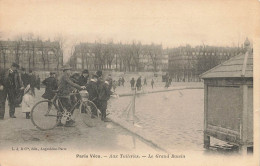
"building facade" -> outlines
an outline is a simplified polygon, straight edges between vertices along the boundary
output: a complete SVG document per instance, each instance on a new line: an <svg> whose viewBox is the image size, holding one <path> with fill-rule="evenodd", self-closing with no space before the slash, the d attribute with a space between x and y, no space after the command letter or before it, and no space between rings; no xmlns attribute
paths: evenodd
<svg viewBox="0 0 260 166"><path fill-rule="evenodd" d="M168 50L169 58L169 72L170 78L171 76L174 81L199 81L199 75L208 70L214 67L236 55L244 51L244 47L224 47L202 46L192 47L188 45L186 46L185 46L174 48Z"/></svg>
<svg viewBox="0 0 260 166"><path fill-rule="evenodd" d="M155 71L166 70L166 65L168 69L168 55L163 55L163 50L161 45L153 45L155 44L147 45L143 45L139 43L127 44L118 44L110 43L106 44L100 43L81 43L75 46L75 50L73 54L70 58L69 63L74 70L81 70L85 69L92 70L111 70L127 72L128 71L132 72L141 71Z"/></svg>
<svg viewBox="0 0 260 166"><path fill-rule="evenodd" d="M43 41L39 40L35 41L25 41L22 40L18 41L0 41L0 68L9 68L13 62L15 62L26 69L26 70L43 71L53 71L59 69L63 64L63 53L58 42Z"/></svg>

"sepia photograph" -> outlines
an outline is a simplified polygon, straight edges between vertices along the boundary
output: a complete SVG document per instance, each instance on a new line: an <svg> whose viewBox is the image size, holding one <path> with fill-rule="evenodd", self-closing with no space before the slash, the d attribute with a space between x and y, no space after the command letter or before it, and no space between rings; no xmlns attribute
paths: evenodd
<svg viewBox="0 0 260 166"><path fill-rule="evenodd" d="M113 0L109 1L99 0L62 0L0 0L0 166L68 165L72 166L99 165L230 165L256 166L260 164L260 147L259 143L260 121L260 64L260 0L254 0L150 0Z"/></svg>

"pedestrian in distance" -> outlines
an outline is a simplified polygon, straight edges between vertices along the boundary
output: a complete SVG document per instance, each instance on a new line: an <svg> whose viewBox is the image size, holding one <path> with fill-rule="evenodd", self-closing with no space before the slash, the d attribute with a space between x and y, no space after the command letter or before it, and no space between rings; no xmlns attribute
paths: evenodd
<svg viewBox="0 0 260 166"><path fill-rule="evenodd" d="M56 92L58 88L58 81L55 76L57 74L54 72L50 72L50 76L43 81L42 84L45 85L46 89L45 87L45 92L42 96L43 98L48 100L52 100L55 95ZM52 106L52 104L50 103L48 103L48 109L50 110Z"/></svg>
<svg viewBox="0 0 260 166"><path fill-rule="evenodd" d="M144 80L144 86L147 86L147 81L145 77Z"/></svg>
<svg viewBox="0 0 260 166"><path fill-rule="evenodd" d="M140 91L142 86L142 82L141 84L142 80L141 82L141 76L137 79L136 84L137 90Z"/></svg>
<svg viewBox="0 0 260 166"><path fill-rule="evenodd" d="M113 84L113 91L115 92L117 85L116 81L114 79ZM122 85L123 85L123 84L122 83Z"/></svg>
<svg viewBox="0 0 260 166"><path fill-rule="evenodd" d="M123 88L124 86L125 81L124 77L122 77L121 81L122 83Z"/></svg>
<svg viewBox="0 0 260 166"><path fill-rule="evenodd" d="M30 87L30 84L28 84L26 88L24 90L24 94L22 104L22 112L26 114L26 119L30 119L30 112L34 104L34 99L32 91Z"/></svg>
<svg viewBox="0 0 260 166"><path fill-rule="evenodd" d="M134 90L135 82L135 81L134 77L133 77L130 82L131 86L131 90Z"/></svg>
<svg viewBox="0 0 260 166"><path fill-rule="evenodd" d="M118 80L118 86L122 85L121 84L121 76Z"/></svg>
<svg viewBox="0 0 260 166"><path fill-rule="evenodd" d="M1 70L0 73L0 119L4 119L5 109L5 103L8 96L9 112L9 116L12 118L16 118L15 113L15 105L17 104L16 102L17 92L22 91L24 89L21 78L17 70L18 70L19 66L17 63L12 63L11 67L7 70Z"/></svg>
<svg viewBox="0 0 260 166"><path fill-rule="evenodd" d="M154 80L152 78L151 82L152 90L154 85Z"/></svg>

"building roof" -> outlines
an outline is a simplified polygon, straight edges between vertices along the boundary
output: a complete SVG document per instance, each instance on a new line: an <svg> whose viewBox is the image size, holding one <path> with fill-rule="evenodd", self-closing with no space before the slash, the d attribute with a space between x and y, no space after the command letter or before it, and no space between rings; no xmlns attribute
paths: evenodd
<svg viewBox="0 0 260 166"><path fill-rule="evenodd" d="M240 77L252 78L253 76L253 55L251 51L247 51L246 53L241 53L238 55L230 59L200 75L200 76L202 79L211 78L242 78Z"/></svg>

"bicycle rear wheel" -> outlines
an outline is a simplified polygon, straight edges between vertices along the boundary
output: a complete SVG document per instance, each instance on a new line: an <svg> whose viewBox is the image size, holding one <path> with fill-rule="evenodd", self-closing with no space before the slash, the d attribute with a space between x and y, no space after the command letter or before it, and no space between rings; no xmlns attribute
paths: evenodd
<svg viewBox="0 0 260 166"><path fill-rule="evenodd" d="M53 105L51 101L47 100L43 100L35 104L31 111L31 120L34 126L37 128L41 130L48 130L52 129L57 126L58 113L59 115L60 113L57 108ZM48 109L48 105L50 104L52 105L50 110Z"/></svg>
<svg viewBox="0 0 260 166"><path fill-rule="evenodd" d="M80 106L79 111L80 109L82 119L85 124L90 127L92 127L96 126L99 121L98 114L98 110L96 106L93 102L89 101L84 101Z"/></svg>

